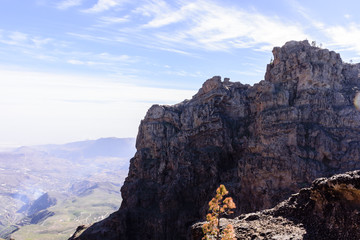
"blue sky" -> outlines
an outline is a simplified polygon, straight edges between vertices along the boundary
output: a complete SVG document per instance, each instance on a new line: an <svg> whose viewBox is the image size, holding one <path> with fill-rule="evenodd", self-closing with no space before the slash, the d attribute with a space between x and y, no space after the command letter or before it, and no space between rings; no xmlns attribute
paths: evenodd
<svg viewBox="0 0 360 240"><path fill-rule="evenodd" d="M357 1L310 1L280 0L276 1L184 0L175 1L149 0L0 0L0 107L2 114L0 125L0 147L49 143L57 143L111 136L122 137L135 137L141 119L152 104L173 104L193 96L205 80L215 75L230 77L232 81L253 84L263 79L266 67L272 56L271 51L274 46L282 46L286 41L308 39L340 53L344 61L358 61L360 54L360 18L358 12L360 5Z"/></svg>

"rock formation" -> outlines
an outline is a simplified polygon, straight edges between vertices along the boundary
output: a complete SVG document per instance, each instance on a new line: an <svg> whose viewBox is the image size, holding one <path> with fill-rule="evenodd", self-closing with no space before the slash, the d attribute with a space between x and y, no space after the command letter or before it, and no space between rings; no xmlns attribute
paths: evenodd
<svg viewBox="0 0 360 240"><path fill-rule="evenodd" d="M314 181L310 188L301 189L299 193L293 195L288 199L272 209L254 213L240 215L234 219L221 219L222 225L230 223L234 226L237 239L257 239L261 240L270 239L297 239L338 240L342 239L347 240L356 240L360 239L360 217L359 213L360 207L360 170L337 175L327 178L320 178ZM200 240L202 236L202 223L198 223L193 226L192 240Z"/></svg>
<svg viewBox="0 0 360 240"><path fill-rule="evenodd" d="M197 94L191 99L173 106L163 106L155 105L150 108L140 125L136 143L137 151L131 162L128 176L121 190L123 199L120 209L108 218L91 226L75 239L81 240L104 239L185 239L190 237L190 225L203 219L215 190L221 183L225 185L237 205L236 214L251 212L272 207L300 189L310 185L315 178L327 176L360 168L360 114L353 102L360 88L360 65L343 63L339 55L332 51L310 46L307 41L298 42L292 41L273 49L274 61L268 65L264 80L252 86L215 77L207 80Z"/></svg>

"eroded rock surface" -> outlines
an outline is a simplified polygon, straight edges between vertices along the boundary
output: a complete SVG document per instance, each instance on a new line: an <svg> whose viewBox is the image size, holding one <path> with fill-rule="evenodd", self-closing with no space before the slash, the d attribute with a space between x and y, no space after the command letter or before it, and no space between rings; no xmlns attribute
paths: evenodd
<svg viewBox="0 0 360 240"><path fill-rule="evenodd" d="M315 178L327 176L360 168L360 113L353 104L354 99L360 88L360 64L344 64L339 55L331 51L310 46L307 41L299 42L291 41L280 47L273 48L274 62L268 65L265 80L251 86L215 77L206 81L196 95L191 99L173 106L165 106L155 105L149 109L139 128L136 147L137 151L131 162L128 176L121 190L123 199L120 210L101 222L94 224L76 239L182 239L189 238L189 227L204 217L215 189L222 183L226 186L237 205L236 214L251 212L272 207L300 189L310 185Z"/></svg>
<svg viewBox="0 0 360 240"><path fill-rule="evenodd" d="M351 172L335 175L329 178L320 178L314 181L310 188L301 189L299 193L295 194L272 209L249 214L244 214L234 219L221 219L222 227L230 223L234 226L237 239L257 239L261 240L280 239L293 239L342 240L355 240L360 239L360 170ZM201 227L203 223L198 223L193 226L192 237L193 240L200 240L202 236L202 232Z"/></svg>

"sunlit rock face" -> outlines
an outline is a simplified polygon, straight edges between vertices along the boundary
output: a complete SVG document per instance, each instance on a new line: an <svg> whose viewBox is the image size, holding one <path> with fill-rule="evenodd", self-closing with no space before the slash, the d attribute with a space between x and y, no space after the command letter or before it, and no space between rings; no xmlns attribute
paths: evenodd
<svg viewBox="0 0 360 240"><path fill-rule="evenodd" d="M88 228L78 239L185 239L189 237L189 228L193 223L203 219L208 208L207 204L214 194L215 189L222 183L226 186L237 205L236 214L244 213L272 207L300 189L309 185L316 178L360 168L360 113L354 105L355 97L360 88L360 65L343 63L338 53L311 46L307 41L297 42L292 41L279 48L273 48L274 61L268 65L264 80L252 86L215 77L206 81L196 95L191 99L173 106L162 106L156 105L150 108L140 125L137 140L137 151L131 162L128 176L121 190L123 199L120 210L107 219Z"/></svg>

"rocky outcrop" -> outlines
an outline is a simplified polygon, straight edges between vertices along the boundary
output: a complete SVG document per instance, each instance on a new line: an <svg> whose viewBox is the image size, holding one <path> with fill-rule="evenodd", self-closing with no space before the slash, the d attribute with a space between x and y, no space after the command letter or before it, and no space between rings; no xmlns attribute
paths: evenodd
<svg viewBox="0 0 360 240"><path fill-rule="evenodd" d="M155 105L150 108L140 125L136 143L137 151L131 162L128 176L121 190L123 199L120 210L101 222L94 224L75 239L182 239L189 238L189 227L196 222L203 219L208 208L207 203L212 197L215 190L221 183L226 186L237 205L236 214L245 213L272 207L300 189L310 185L315 178L327 176L360 168L360 114L353 102L360 88L360 65L343 63L338 53L310 46L307 41L299 42L292 41L279 48L273 48L274 61L268 65L264 80L253 86L245 85L217 77L207 80L199 91L192 99L173 106L165 106Z"/></svg>
<svg viewBox="0 0 360 240"><path fill-rule="evenodd" d="M30 216L32 215L48 208L55 205L57 201L58 200L54 197L49 195L49 193L44 193L44 194L34 201L29 203L29 204L23 206L18 212L20 212L28 216Z"/></svg>
<svg viewBox="0 0 360 240"><path fill-rule="evenodd" d="M271 209L249 214L244 214L234 219L221 219L222 227L226 224L231 223L234 227L237 239L257 239L261 240L272 239L289 239L348 240L360 239L360 217L359 213L360 207L360 170L352 172L348 172L344 174L335 175L330 178L320 178L314 181L310 188L301 189L299 193L292 195L290 198ZM202 236L202 223L198 223L193 226L192 237L193 240L200 240Z"/></svg>

